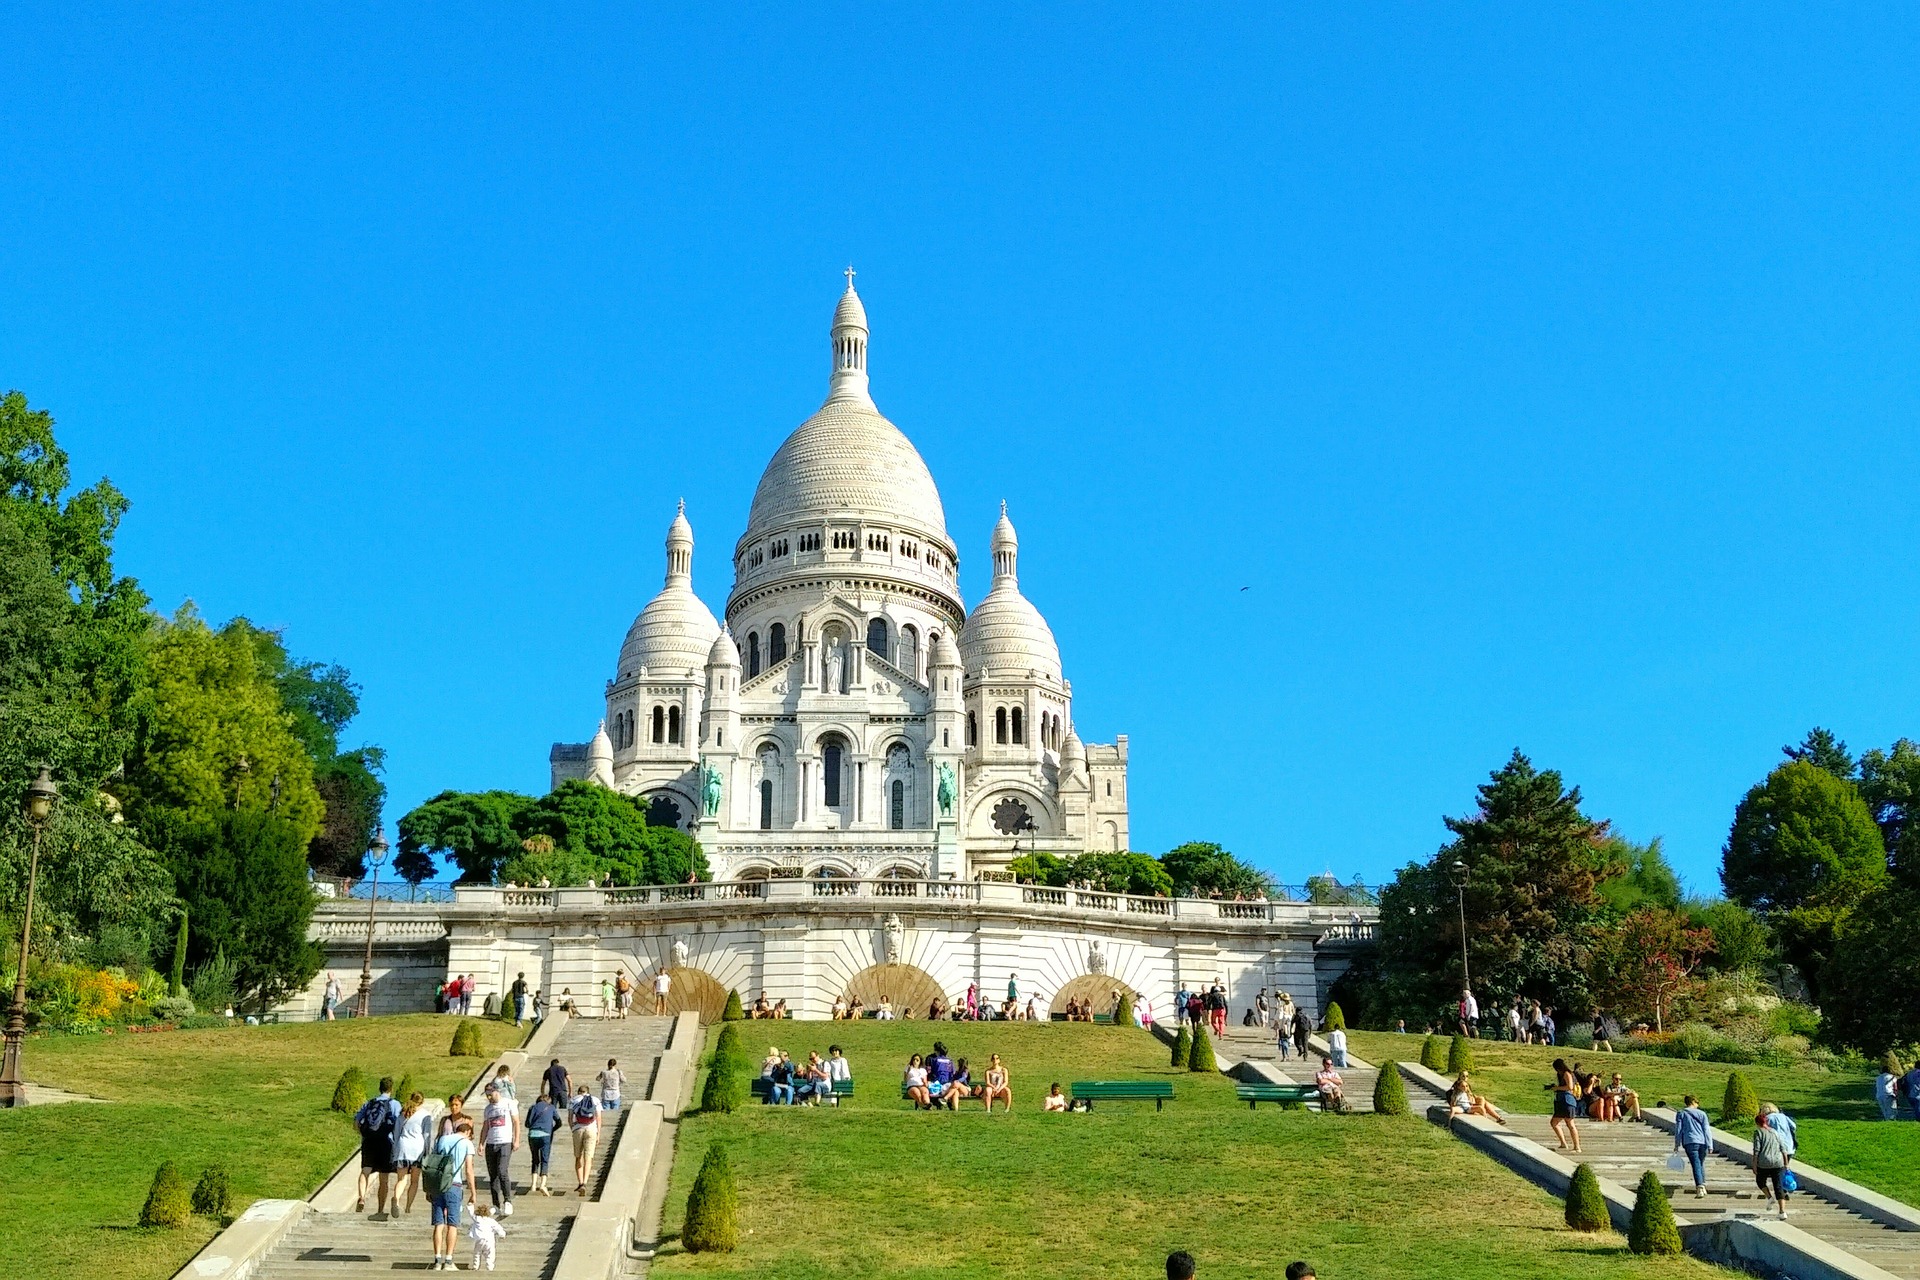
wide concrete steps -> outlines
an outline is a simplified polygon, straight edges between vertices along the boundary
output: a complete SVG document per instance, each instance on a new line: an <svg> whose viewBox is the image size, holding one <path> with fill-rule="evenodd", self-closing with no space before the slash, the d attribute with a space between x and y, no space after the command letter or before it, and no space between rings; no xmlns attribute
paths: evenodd
<svg viewBox="0 0 1920 1280"><path fill-rule="evenodd" d="M1280 1059L1275 1033L1269 1029L1230 1026L1218 1042L1217 1055L1236 1062L1257 1062L1281 1074L1294 1083L1311 1084L1319 1068L1319 1056L1310 1053L1304 1061L1296 1055L1286 1060ZM1354 1113L1371 1113L1373 1109L1373 1094L1378 1072L1376 1068L1352 1066L1340 1069L1347 1103Z"/></svg>
<svg viewBox="0 0 1920 1280"><path fill-rule="evenodd" d="M1707 1195L1700 1199L1693 1194L1691 1170L1670 1170L1666 1163L1673 1150L1671 1135L1652 1126L1634 1121L1610 1122L1576 1121L1582 1151L1560 1150L1547 1116L1509 1114L1509 1130L1575 1162L1592 1164L1596 1174L1632 1190L1647 1170L1654 1171L1672 1198L1674 1211L1684 1218L1698 1219L1723 1213L1752 1216L1771 1213L1749 1166L1715 1154L1706 1159ZM1790 1198L1789 1224L1907 1280L1920 1280L1920 1232L1902 1232L1803 1190Z"/></svg>
<svg viewBox="0 0 1920 1280"><path fill-rule="evenodd" d="M262 1277L331 1277L344 1280L426 1270L433 1256L428 1214L423 1200L415 1213L380 1222L353 1214L316 1214L295 1228L255 1275ZM552 1273L572 1222L572 1217L523 1218L516 1203L516 1214L504 1220L507 1236L496 1245L495 1275L511 1280L541 1280ZM461 1270L469 1267L473 1252L463 1225L454 1259Z"/></svg>

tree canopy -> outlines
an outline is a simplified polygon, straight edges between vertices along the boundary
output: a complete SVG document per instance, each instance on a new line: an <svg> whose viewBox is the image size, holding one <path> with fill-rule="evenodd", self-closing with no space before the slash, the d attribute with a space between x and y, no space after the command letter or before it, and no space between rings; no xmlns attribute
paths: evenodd
<svg viewBox="0 0 1920 1280"><path fill-rule="evenodd" d="M1177 846L1160 857L1161 864L1172 880L1175 895L1205 897L1217 893L1227 896L1242 894L1248 897L1275 896L1276 887L1271 876L1243 861L1216 843L1190 842Z"/></svg>
<svg viewBox="0 0 1920 1280"><path fill-rule="evenodd" d="M444 792L403 816L398 825L402 860L420 860L444 855L460 866L462 883L539 883L543 878L556 885L580 885L588 880L629 885L684 882L691 874L707 877L709 868L697 842L675 827L647 825L645 801L584 781L569 781L540 799L505 791L474 793Z"/></svg>

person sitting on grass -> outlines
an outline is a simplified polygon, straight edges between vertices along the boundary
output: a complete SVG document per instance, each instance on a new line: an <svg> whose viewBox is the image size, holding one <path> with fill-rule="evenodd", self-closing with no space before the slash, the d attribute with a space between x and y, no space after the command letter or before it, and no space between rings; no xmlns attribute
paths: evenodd
<svg viewBox="0 0 1920 1280"><path fill-rule="evenodd" d="M1641 1120L1640 1098L1637 1092L1625 1085L1621 1072L1614 1072L1607 1090L1612 1118L1617 1121L1628 1115L1635 1120Z"/></svg>
<svg viewBox="0 0 1920 1280"><path fill-rule="evenodd" d="M1068 1107L1068 1100L1061 1091L1061 1086L1059 1082L1053 1082L1049 1092L1043 1100L1043 1112L1065 1112Z"/></svg>
<svg viewBox="0 0 1920 1280"><path fill-rule="evenodd" d="M910 1058L903 1076L906 1094L917 1110L930 1108L932 1104L931 1096L928 1089L928 1073L923 1063L922 1055L914 1053Z"/></svg>
<svg viewBox="0 0 1920 1280"><path fill-rule="evenodd" d="M835 1086L844 1083L851 1087L852 1078L849 1061L844 1057L840 1045L834 1044L829 1047L826 1066L830 1082ZM834 1098L836 1106L839 1099Z"/></svg>
<svg viewBox="0 0 1920 1280"><path fill-rule="evenodd" d="M764 989L753 1003L750 1014L751 1019L764 1019L770 1017L772 1013L772 1007L767 993Z"/></svg>
<svg viewBox="0 0 1920 1280"><path fill-rule="evenodd" d="M860 1021L865 1015L865 1004L858 995L853 995L849 1002L846 1017L848 1021Z"/></svg>
<svg viewBox="0 0 1920 1280"><path fill-rule="evenodd" d="M876 1016L878 1020L884 1021L896 1019L892 1003L889 997L883 994L880 999Z"/></svg>
<svg viewBox="0 0 1920 1280"><path fill-rule="evenodd" d="M998 1054L990 1054L989 1066L982 1085L978 1092L983 1101L987 1114L991 1114L992 1106L997 1097L1005 1102L1005 1111L1010 1114L1013 1100L1010 1087L1010 1077Z"/></svg>
<svg viewBox="0 0 1920 1280"><path fill-rule="evenodd" d="M1471 1089L1467 1072L1462 1071L1457 1077L1448 1093L1448 1104L1453 1114L1466 1114L1491 1119L1504 1125L1506 1121L1503 1114L1485 1098L1474 1094Z"/></svg>
<svg viewBox="0 0 1920 1280"><path fill-rule="evenodd" d="M961 1057L956 1060L953 1077L947 1086L946 1097L950 1109L957 1109L957 1103L974 1095L974 1087L967 1058Z"/></svg>
<svg viewBox="0 0 1920 1280"><path fill-rule="evenodd" d="M1323 1111L1338 1113L1345 1110L1343 1091L1344 1080L1334 1067L1331 1057L1323 1057L1321 1070L1316 1074L1315 1081L1318 1090Z"/></svg>

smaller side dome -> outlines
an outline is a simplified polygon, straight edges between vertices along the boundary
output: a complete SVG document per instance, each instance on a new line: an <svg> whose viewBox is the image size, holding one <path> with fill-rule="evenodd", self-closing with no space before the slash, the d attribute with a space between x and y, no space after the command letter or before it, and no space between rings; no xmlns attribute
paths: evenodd
<svg viewBox="0 0 1920 1280"><path fill-rule="evenodd" d="M720 625L706 605L691 591L692 532L682 505L669 529L666 544L667 570L662 590L643 608L629 629L621 650L615 679L623 679L645 668L658 675L678 676L699 670L708 662Z"/></svg>
<svg viewBox="0 0 1920 1280"><path fill-rule="evenodd" d="M1063 785L1084 785L1087 772L1086 754L1082 742L1070 726L1061 747L1059 757L1059 777Z"/></svg>
<svg viewBox="0 0 1920 1280"><path fill-rule="evenodd" d="M613 760L613 747L603 719L588 747L588 779L610 789L613 784L612 764Z"/></svg>
<svg viewBox="0 0 1920 1280"><path fill-rule="evenodd" d="M720 635L715 640L709 655L709 666L737 668L741 665L737 645L727 625L723 623Z"/></svg>
<svg viewBox="0 0 1920 1280"><path fill-rule="evenodd" d="M1056 681L1063 679L1057 641L1039 611L1019 590L1017 576L1017 537L1004 505L992 539L994 579L989 593L967 618L960 639L960 653L969 674L1002 673L1019 678L1031 670Z"/></svg>
<svg viewBox="0 0 1920 1280"><path fill-rule="evenodd" d="M930 664L935 667L956 667L961 665L960 654L953 640L950 630L942 629L936 633L930 656Z"/></svg>

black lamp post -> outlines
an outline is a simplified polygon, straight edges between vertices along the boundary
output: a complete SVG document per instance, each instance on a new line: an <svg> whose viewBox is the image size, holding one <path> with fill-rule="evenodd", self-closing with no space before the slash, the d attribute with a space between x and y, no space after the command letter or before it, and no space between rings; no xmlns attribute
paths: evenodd
<svg viewBox="0 0 1920 1280"><path fill-rule="evenodd" d="M1464 903L1464 892L1468 882L1469 868L1463 861L1457 860L1451 864L1450 873L1457 891L1462 950L1463 980L1464 989L1471 990L1471 984Z"/></svg>
<svg viewBox="0 0 1920 1280"><path fill-rule="evenodd" d="M369 898L367 937L357 1003L359 1017L370 1017L371 989L371 962L374 942L379 870L387 855L388 846L381 831L377 829L369 848L373 869Z"/></svg>
<svg viewBox="0 0 1920 1280"><path fill-rule="evenodd" d="M37 881L37 865L43 831L52 813L58 790L47 766L42 765L25 793L23 812L33 830L33 836L15 984L5 1031L4 1055L0 1062L0 1106L12 1107L27 1105L26 1086L20 1069L25 1029L27 968L30 945L33 908Z"/></svg>

